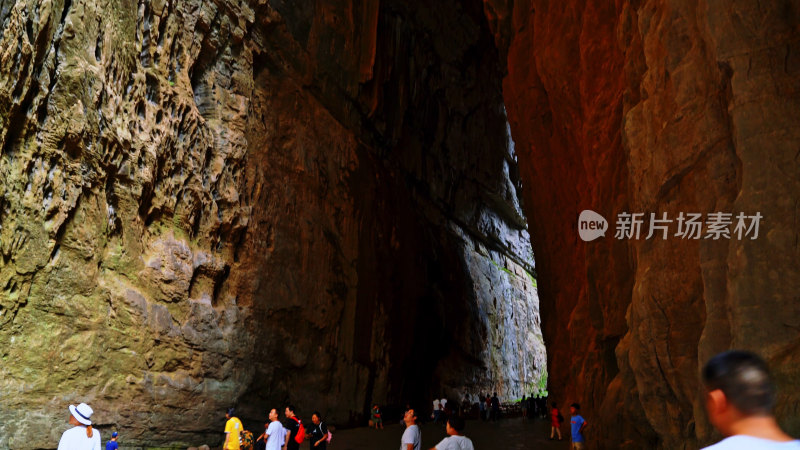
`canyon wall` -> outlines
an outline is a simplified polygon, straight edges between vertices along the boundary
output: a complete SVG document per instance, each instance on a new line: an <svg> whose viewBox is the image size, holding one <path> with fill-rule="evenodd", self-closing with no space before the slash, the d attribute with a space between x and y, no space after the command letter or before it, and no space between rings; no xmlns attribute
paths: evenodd
<svg viewBox="0 0 800 450"><path fill-rule="evenodd" d="M495 390L509 400L538 387L545 371L533 256L520 199L520 178L501 93L502 69L480 3L445 2L441 10L407 2L155 1L29 0L0 2L0 353L0 448L54 448L66 426L67 404L86 401L95 409L94 423L106 436L111 428L123 431L126 445L219 444L227 406L236 405L247 426L263 424L267 408L294 402L303 418L316 408L337 424L358 423L371 402L399 405L409 400L424 409L433 396Z"/></svg>
<svg viewBox="0 0 800 450"><path fill-rule="evenodd" d="M576 1L500 0L425 3L392 1L154 1L0 0L0 358L0 447L55 447L69 402L90 401L101 426L125 428L132 444L218 442L224 408L237 403L247 424L263 421L266 407L295 401L303 414L315 407L342 424L360 418L369 402L422 404L435 395L494 389L509 399L537 386L545 366L536 295L541 295L543 335L548 347L550 392L563 404L579 400L590 423L589 436L601 448L695 448L716 438L703 413L698 367L716 351L734 347L760 351L774 368L780 391L777 414L788 431L798 435L798 330L800 326L798 250L800 17L797 2ZM675 235L679 214L732 213L731 237L687 239ZM606 236L588 243L578 238L578 213L592 208L610 221ZM644 213L641 236L615 238L619 213ZM762 215L758 236L734 234L737 214ZM650 214L671 219L668 239L647 236Z"/></svg>
<svg viewBox="0 0 800 450"><path fill-rule="evenodd" d="M581 402L590 425L588 435L601 448L696 448L717 438L704 415L698 368L716 352L734 347L760 352L772 366L779 389L777 416L790 433L800 434L798 366L800 317L798 298L800 253L798 220L800 112L800 9L797 2L576 1L572 2L486 0L483 5L500 52L509 70L502 86L519 158L525 208L531 218L532 243L537 257L544 334L548 349L551 394L564 403ZM731 213L730 236L715 240L704 223L700 240L677 237L679 214L699 213L705 223L716 212ZM578 214L588 208L608 218L610 228L604 238L584 243L578 236ZM615 237L619 213L645 213L641 237ZM757 238L754 229L740 238L735 232L739 214L761 217ZM659 230L648 240L650 216L672 219L666 240Z"/></svg>

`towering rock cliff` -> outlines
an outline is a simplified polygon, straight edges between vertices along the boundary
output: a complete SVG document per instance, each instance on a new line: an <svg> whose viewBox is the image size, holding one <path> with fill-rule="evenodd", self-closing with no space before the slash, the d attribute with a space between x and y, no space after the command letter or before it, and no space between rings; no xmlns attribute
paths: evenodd
<svg viewBox="0 0 800 450"><path fill-rule="evenodd" d="M182 1L0 0L0 372L0 447L53 447L68 402L91 401L100 424L127 428L133 445L218 441L222 409L237 401L246 419L262 419L265 407L289 400L325 411L336 421L355 419L370 402L420 402L435 394L494 388L510 398L540 381L543 359L535 283L541 296L543 337L548 346L550 391L562 402L581 401L590 420L589 436L602 448L694 448L714 438L703 413L697 367L714 352L731 347L755 349L768 357L779 385L778 417L791 433L800 434L798 407L798 248L800 17L796 2L569 1L505 0L421 2L411 1ZM615 239L615 220L624 212L659 215L727 213L762 216L758 238L681 239L673 221L668 239L639 237ZM606 237L583 243L577 233L578 213L591 208L610 220Z"/></svg>
<svg viewBox="0 0 800 450"><path fill-rule="evenodd" d="M588 433L603 448L693 448L714 438L704 415L698 367L714 353L733 347L759 351L774 368L780 392L777 413L786 429L798 435L798 332L800 328L798 220L800 111L800 11L796 2L644 1L622 2L590 1L560 2L486 0L485 10L508 71L503 86L512 132L517 143L525 206L530 216L532 241L537 258L545 340L548 346L551 392L564 401L580 401L596 424ZM732 213L731 238L709 238L687 239L675 236L680 213L700 213L704 223L712 212ZM611 221L606 237L586 244L577 238L577 216L583 209L593 209ZM616 217L623 212L646 214L640 239L614 239ZM733 233L738 213L763 216L757 236L740 239ZM647 238L650 213L672 219L669 239Z"/></svg>
<svg viewBox="0 0 800 450"><path fill-rule="evenodd" d="M314 407L341 424L360 418L370 403L426 402L431 396L493 389L510 399L537 387L545 370L533 257L519 193L520 180L501 93L502 69L480 3L445 2L442 9L407 2L153 1L32 0L0 3L0 253L0 448L53 448L66 425L66 404L86 401L95 408L95 425L124 429L128 446L219 442L223 409L237 403L244 421L262 422L266 408L293 401L305 415Z"/></svg>

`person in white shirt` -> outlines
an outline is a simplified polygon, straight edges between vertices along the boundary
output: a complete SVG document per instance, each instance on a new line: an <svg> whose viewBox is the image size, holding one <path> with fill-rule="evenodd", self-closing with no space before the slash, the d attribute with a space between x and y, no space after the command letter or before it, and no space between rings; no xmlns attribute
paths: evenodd
<svg viewBox="0 0 800 450"><path fill-rule="evenodd" d="M705 404L710 423L724 435L725 439L704 449L708 450L800 450L800 441L794 440L780 428L772 412L775 402L775 390L766 363L758 356L749 352L733 350L716 355L708 361L703 370L703 383L706 389L706 399Z"/></svg>
<svg viewBox="0 0 800 450"><path fill-rule="evenodd" d="M263 435L262 436L266 441L266 450L280 450L285 442L285 430L279 419L279 415L276 408L270 410L268 415L270 422Z"/></svg>
<svg viewBox="0 0 800 450"><path fill-rule="evenodd" d="M446 431L449 436L445 438L430 450L474 450L472 442L470 439L462 435L465 424L464 420L457 416L453 416L448 419L446 426Z"/></svg>
<svg viewBox="0 0 800 450"><path fill-rule="evenodd" d="M407 425L401 439L401 450L421 450L421 432L418 425L416 424L417 418L414 408L406 411L404 418L404 423Z"/></svg>
<svg viewBox="0 0 800 450"><path fill-rule="evenodd" d="M433 411L432 416L434 423L438 423L441 414L440 405L440 400L437 398L433 400Z"/></svg>
<svg viewBox="0 0 800 450"><path fill-rule="evenodd" d="M67 421L74 427L67 430L63 433L59 441L58 450L101 450L101 443L100 432L92 429L92 423L90 418L93 413L92 408L85 403L81 403L77 406L69 405L69 409L70 415Z"/></svg>

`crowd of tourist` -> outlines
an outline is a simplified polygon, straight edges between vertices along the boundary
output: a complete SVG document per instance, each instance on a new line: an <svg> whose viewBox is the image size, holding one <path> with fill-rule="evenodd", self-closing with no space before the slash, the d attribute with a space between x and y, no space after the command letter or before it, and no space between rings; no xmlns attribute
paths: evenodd
<svg viewBox="0 0 800 450"><path fill-rule="evenodd" d="M775 392L766 363L754 353L739 351L728 351L715 356L704 367L702 380L705 387L705 404L709 422L726 437L721 442L706 448L710 450L800 450L800 443L781 430L773 414ZM280 423L278 410L274 408L269 411L264 431L254 441L251 433L246 431L232 408L227 411L223 450L294 450L298 450L303 442L308 442L310 450L325 450L333 437L319 412L313 412L308 429L296 415L294 407L290 405L284 408L285 421ZM444 423L447 437L430 450L474 450L472 441L464 435L465 417L477 410L480 420L496 421L501 413L501 406L496 392L491 396L480 393L473 403L467 393L461 408L452 408L446 398L434 399L431 417L434 424ZM86 403L69 406L68 421L73 427L64 432L59 442L58 450L101 450L100 432L92 428L93 409ZM552 402L548 413L544 399L523 397L518 405L524 421L530 417L549 418L551 427L550 439L562 440L561 430L564 419L556 403ZM419 425L418 411L407 404L401 421L405 428L401 437L401 450L421 450L422 434ZM571 449L576 450L586 449L584 431L588 425L577 402L569 406ZM383 418L380 407L376 404L370 409L369 424L376 429L383 429ZM118 433L114 431L105 446L106 450L118 450Z"/></svg>

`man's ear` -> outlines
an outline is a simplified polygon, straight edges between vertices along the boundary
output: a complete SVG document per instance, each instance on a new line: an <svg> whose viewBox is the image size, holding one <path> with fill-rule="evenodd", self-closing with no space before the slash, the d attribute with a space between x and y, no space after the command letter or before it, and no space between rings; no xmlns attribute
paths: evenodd
<svg viewBox="0 0 800 450"><path fill-rule="evenodd" d="M717 416L726 412L729 408L729 403L723 391L719 389L716 389L708 392L706 397L707 407L709 414L713 416Z"/></svg>

